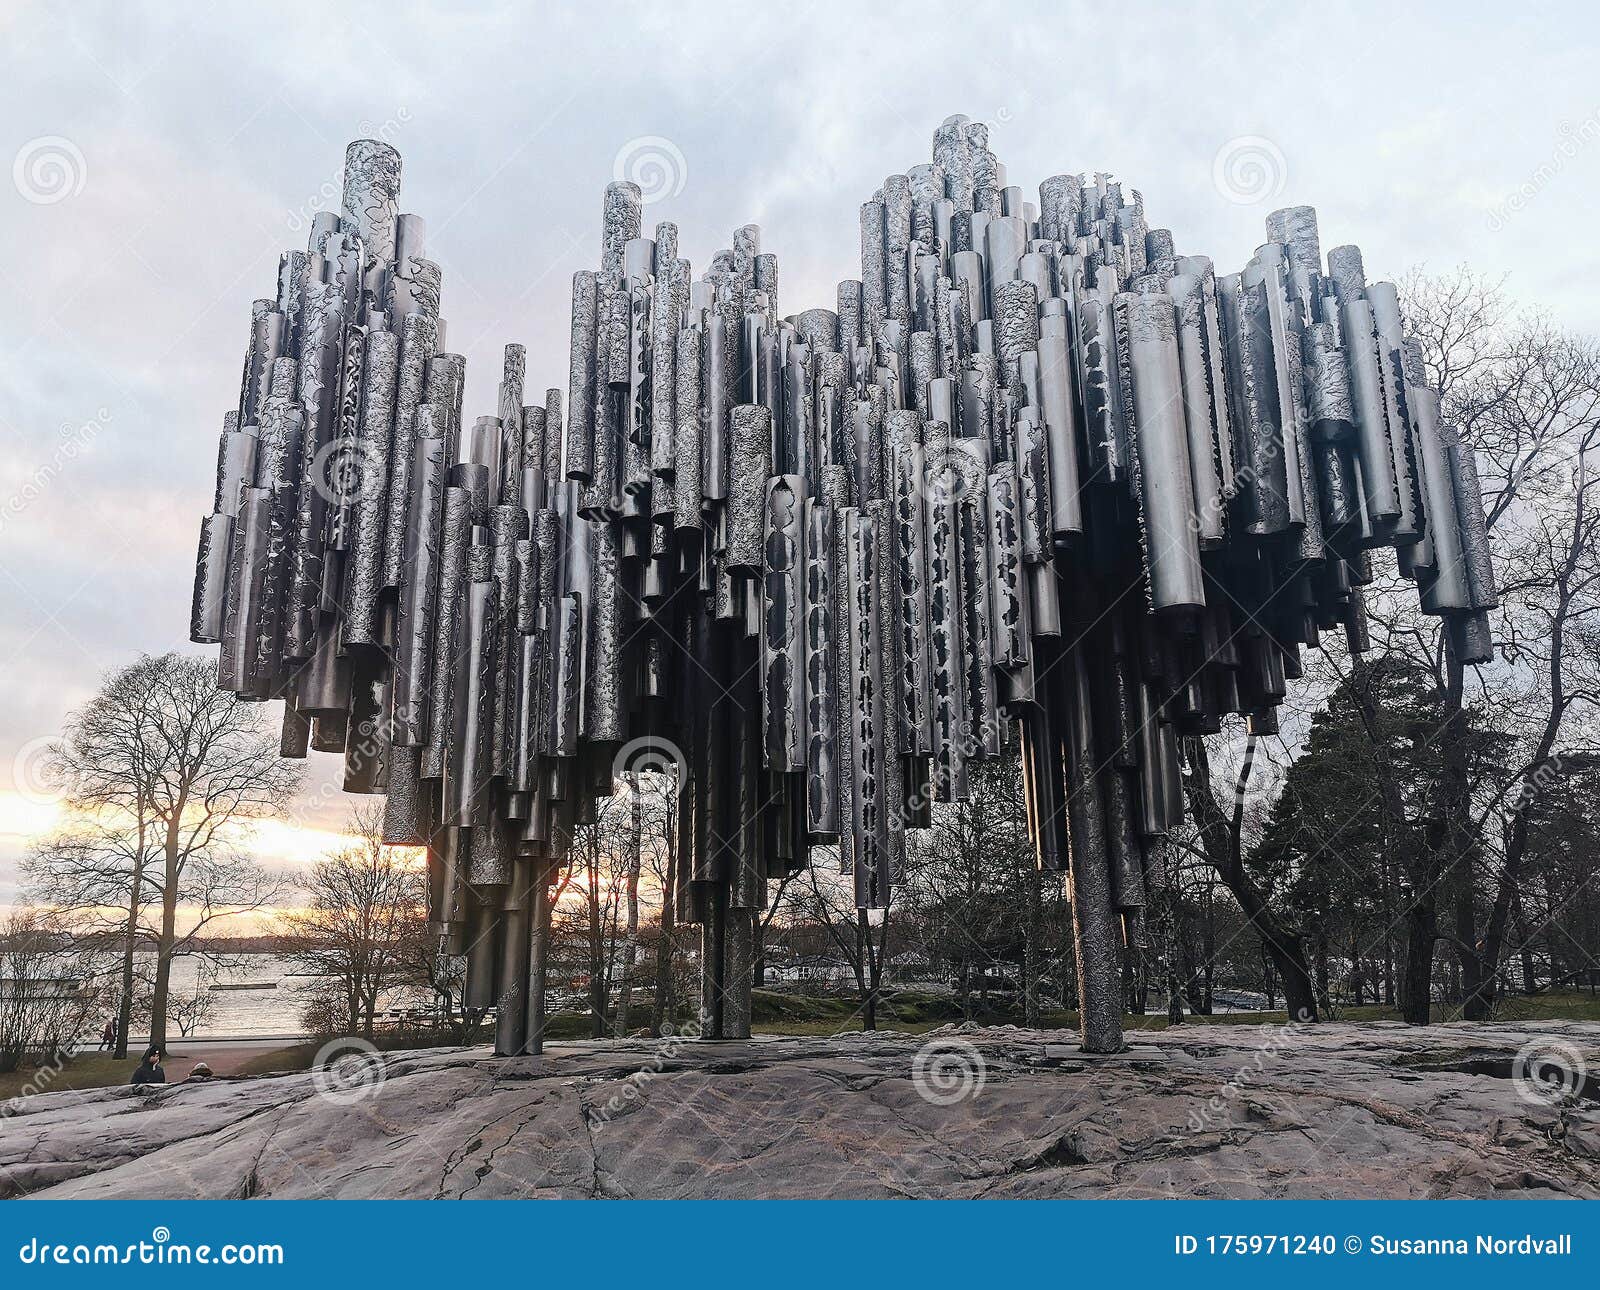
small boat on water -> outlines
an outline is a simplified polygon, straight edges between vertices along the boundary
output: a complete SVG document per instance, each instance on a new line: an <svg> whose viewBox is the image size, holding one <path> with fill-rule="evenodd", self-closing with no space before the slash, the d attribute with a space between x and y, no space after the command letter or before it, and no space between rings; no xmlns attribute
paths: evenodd
<svg viewBox="0 0 1600 1290"><path fill-rule="evenodd" d="M275 980L266 982L253 982L219 983L215 984L210 988L220 991L256 990L275 990L278 984Z"/></svg>

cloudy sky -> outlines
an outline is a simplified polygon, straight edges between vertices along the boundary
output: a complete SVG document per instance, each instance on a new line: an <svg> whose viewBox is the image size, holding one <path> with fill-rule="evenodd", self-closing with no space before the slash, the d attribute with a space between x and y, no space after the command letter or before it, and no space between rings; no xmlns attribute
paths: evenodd
<svg viewBox="0 0 1600 1290"><path fill-rule="evenodd" d="M1592 16L1585 6L1401 6L941 4L556 5L148 5L6 2L0 6L0 163L0 358L0 888L0 907L14 894L15 861L54 815L30 773L33 752L106 671L142 652L184 648L198 517L209 508L217 430L236 393L251 298L271 293L279 251L303 244L309 214L335 195L345 141L376 133L404 153L402 207L427 219L430 256L442 263L450 347L468 356L467 412L492 410L502 344L526 343L531 388L564 383L569 275L597 261L600 190L618 172L633 174L654 197L645 219L674 219L698 272L737 224L754 221L780 259L783 311L832 302L834 281L857 273L857 206L887 175L928 159L933 128L953 111L986 121L1010 181L1028 188L1057 171L1111 171L1143 191L1151 224L1172 228L1180 251L1209 253L1224 272L1246 260L1275 205L1316 204L1325 246L1358 242L1372 277L1466 262L1572 329L1600 330L1594 212L1600 204L1600 94ZM326 758L311 774L302 825L272 829L260 842L264 855L305 856L326 845L346 812Z"/></svg>

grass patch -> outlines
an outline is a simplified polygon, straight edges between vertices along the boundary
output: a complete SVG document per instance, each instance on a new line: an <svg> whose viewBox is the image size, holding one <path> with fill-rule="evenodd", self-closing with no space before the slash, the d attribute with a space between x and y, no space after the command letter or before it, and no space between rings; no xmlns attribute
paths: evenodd
<svg viewBox="0 0 1600 1290"><path fill-rule="evenodd" d="M236 1073L240 1076L251 1076L284 1074L309 1070L321 1043L308 1041L284 1048L263 1053L247 1060L239 1066Z"/></svg>
<svg viewBox="0 0 1600 1290"><path fill-rule="evenodd" d="M756 990L753 1005L753 1033L784 1036L821 1036L863 1030L859 1002L853 997L825 996L794 996ZM878 1028L918 1035L963 1019L958 999L951 995L910 990L888 990L879 998ZM986 1026L1021 1024L1021 1015L1009 1009L976 1007L972 1020ZM1040 1029L1073 1029L1077 1023L1075 1012L1047 1009L1040 1012Z"/></svg>
<svg viewBox="0 0 1600 1290"><path fill-rule="evenodd" d="M241 1064L235 1073L240 1076L273 1075L300 1072L312 1069L317 1054L330 1039L318 1038L262 1053ZM380 1032L370 1040L379 1052L397 1052L444 1047L462 1046L453 1035L439 1032ZM469 1046L493 1041L492 1027L480 1027L478 1033L467 1042Z"/></svg>
<svg viewBox="0 0 1600 1290"><path fill-rule="evenodd" d="M792 994L764 989L752 990L752 1024L771 1024L842 1021L850 1017L856 1010L855 1000L844 997L825 995Z"/></svg>
<svg viewBox="0 0 1600 1290"><path fill-rule="evenodd" d="M859 1011L854 999L804 999L810 1005L833 1005L832 1009L798 1010L757 1009L752 1029L757 1033L793 1036L818 1036L862 1030ZM1491 1022L1554 1020L1600 1021L1600 999L1580 992L1558 992L1531 996L1513 995L1497 999L1491 1014ZM961 1018L959 1004L953 997L905 993L880 1000L879 1027L919 1035ZM1185 1013L1184 1026L1236 1025L1286 1025L1290 1019L1286 1010L1205 1014ZM1338 1007L1330 1020L1358 1024L1402 1020L1398 1008L1380 1004ZM1168 1030L1170 1023L1164 1012L1123 1015L1123 1029L1130 1033ZM1075 1010L1041 1010L1039 1028L1046 1030L1076 1030L1079 1021ZM1019 1013L1009 1010L977 1010L972 1019L984 1027L1022 1023ZM1433 1022L1461 1021L1461 1008L1457 1006L1435 1006Z"/></svg>
<svg viewBox="0 0 1600 1290"><path fill-rule="evenodd" d="M1539 995L1508 995L1496 1000L1491 1017L1497 1021L1568 1020L1600 1021L1600 997L1586 992L1553 992ZM1442 1020L1454 1020L1456 1016L1446 1016Z"/></svg>
<svg viewBox="0 0 1600 1290"><path fill-rule="evenodd" d="M68 1061L58 1069L49 1064L42 1067L21 1069L0 1074L0 1102L37 1093L99 1088L127 1083L139 1064L137 1056L117 1060L108 1054L87 1054Z"/></svg>
<svg viewBox="0 0 1600 1290"><path fill-rule="evenodd" d="M753 994L753 1033L778 1036L821 1037L862 1030L858 1002L851 997L800 995L757 989ZM137 1064L136 1058L116 1059L103 1053L83 1054L59 1067L30 1068L0 1074L0 1103L33 1093L91 1089L126 1084ZM961 1018L958 1001L952 997L913 991L890 991L879 1002L879 1028L920 1035ZM1600 999L1584 991L1505 996L1495 1003L1491 1020L1501 1022L1552 1020L1600 1021ZM239 1076L277 1075L309 1070L324 1040L302 1042L255 1056L238 1067ZM1185 1016L1186 1026L1237 1025L1283 1025L1289 1020L1286 1010ZM554 1041L589 1039L593 1023L587 1013L559 1012L547 1018L547 1038ZM455 1045L448 1036L381 1034L374 1040L381 1051L395 1051ZM1397 1009L1382 1004L1339 1008L1333 1020L1356 1023L1401 1020ZM1164 1012L1123 1016L1125 1032L1165 1031L1170 1026ZM1040 1016L1040 1029L1074 1031L1079 1019L1071 1010L1043 1010ZM977 1012L973 1020L986 1027L1022 1023L1013 1011L990 1010ZM1460 1021L1460 1007L1437 1007L1434 1021ZM472 1043L492 1042L492 1031L485 1027Z"/></svg>
<svg viewBox="0 0 1600 1290"><path fill-rule="evenodd" d="M548 1040L562 1039L566 1040L591 1038L593 1021L591 1014L575 1012L559 1012L546 1017L545 1035Z"/></svg>

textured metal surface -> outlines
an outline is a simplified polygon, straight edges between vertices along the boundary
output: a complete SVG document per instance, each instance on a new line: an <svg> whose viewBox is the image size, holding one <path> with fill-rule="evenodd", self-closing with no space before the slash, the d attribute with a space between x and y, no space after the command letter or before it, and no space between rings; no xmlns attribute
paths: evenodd
<svg viewBox="0 0 1600 1290"><path fill-rule="evenodd" d="M954 115L934 132L931 159L890 175L859 210L860 270L820 306L780 312L778 262L747 223L697 279L669 222L643 237L641 189L621 180L604 190L599 265L573 275L566 389L526 403L529 371L561 360L507 345L492 414L464 409L465 359L445 352L439 265L425 258L423 221L398 209L399 155L377 140L350 145L340 211L316 216L306 251L283 255L271 294L253 304L237 402L227 409L196 561L191 636L219 646L219 684L253 698L284 698L283 755L340 752L350 790L387 793L386 839L429 848L430 922L445 952L467 956L469 1001L498 1008L502 1051L538 1050L552 883L624 749L643 737L682 751L678 913L706 923L705 991L712 1035L748 1031L752 914L814 844L835 842L863 909L889 900L911 828L929 823L929 804L966 798L971 766L1018 749L1037 864L1070 877L1086 1047L1117 1048L1124 956L1139 951L1153 845L1182 818L1179 746L1235 713L1266 732L1306 649L1335 627L1363 649L1373 548L1389 546L1464 661L1488 659L1496 588L1473 453L1441 419L1390 283L1368 283L1355 247L1322 254L1314 211L1298 206L1269 214L1266 241L1238 273L1223 276L1148 221L1141 196L1105 175L1047 177L1034 204L1006 179L985 125Z"/></svg>
<svg viewBox="0 0 1600 1290"><path fill-rule="evenodd" d="M380 264L394 261L396 253L397 200L401 175L401 156L390 144L368 139L351 142L346 151L342 200L342 214L344 223L361 237L368 257Z"/></svg>

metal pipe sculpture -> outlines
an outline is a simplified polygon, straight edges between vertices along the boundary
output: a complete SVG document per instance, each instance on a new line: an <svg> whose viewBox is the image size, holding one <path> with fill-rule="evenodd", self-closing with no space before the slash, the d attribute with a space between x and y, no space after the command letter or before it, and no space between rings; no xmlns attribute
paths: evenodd
<svg viewBox="0 0 1600 1290"><path fill-rule="evenodd" d="M835 307L780 313L776 262L747 225L695 280L670 222L644 237L640 189L621 181L604 192L602 262L573 276L569 387L528 403L523 349L509 345L493 414L465 419L462 357L446 351L438 265L424 257L422 220L397 210L401 158L380 141L349 146L341 210L316 217L307 250L283 255L275 294L255 303L240 395L224 419L213 513L202 522L191 638L221 644L220 686L284 706L282 753L342 752L348 791L387 794L385 841L426 847L431 920L446 952L467 956L469 1007L497 1007L497 1051L540 1051L551 884L579 829L622 777L659 758L678 767L676 916L703 924L703 1006L709 1037L748 1035L753 925L772 881L806 864L811 847L836 844L861 909L885 906L900 874L908 829L928 825L930 804L963 798L974 762L1020 752L1037 865L1070 879L1085 1049L1119 1049L1123 956L1140 945L1154 843L1183 817L1180 738L1217 731L1225 713L1268 733L1303 650L1337 627L1361 650L1371 549L1389 545L1464 662L1488 660L1495 589L1473 456L1442 423L1390 283L1368 283L1355 247L1321 255L1314 211L1298 206L1269 216L1267 241L1240 273L1224 275L1147 223L1142 198L1104 175L1047 178L1035 205L1007 183L983 125L952 116L934 134L932 162L890 177L860 212L862 278L840 283Z"/></svg>

